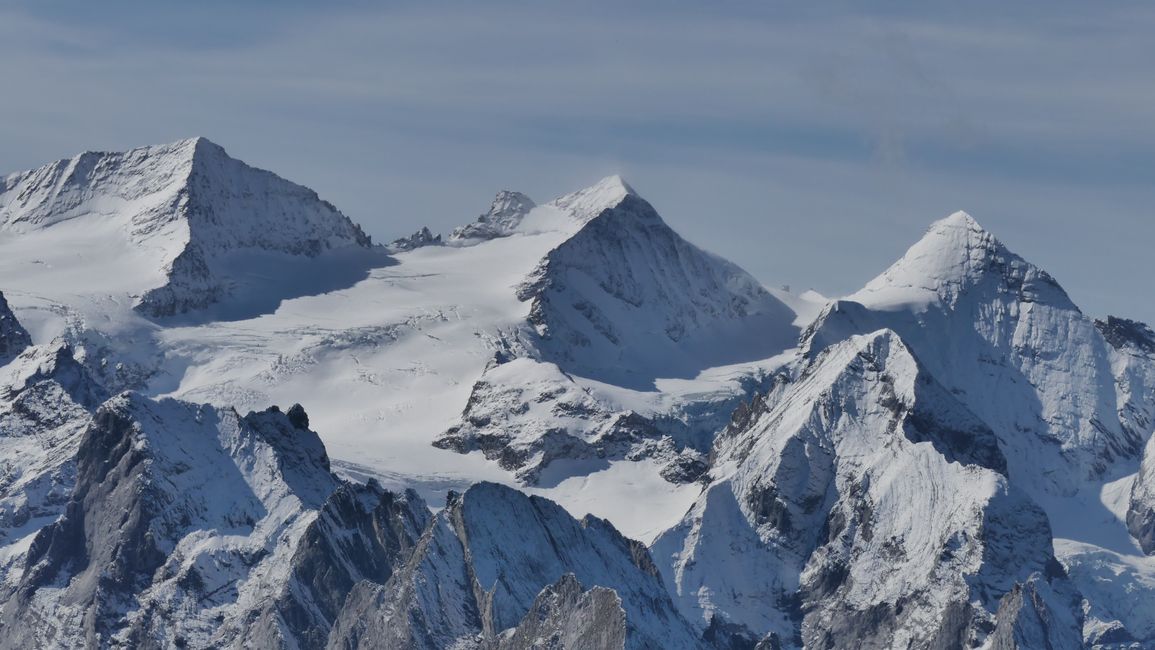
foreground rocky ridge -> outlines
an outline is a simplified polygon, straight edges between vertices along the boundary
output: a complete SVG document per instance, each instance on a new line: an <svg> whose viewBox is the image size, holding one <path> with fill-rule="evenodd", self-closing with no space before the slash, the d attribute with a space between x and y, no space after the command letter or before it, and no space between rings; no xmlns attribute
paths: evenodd
<svg viewBox="0 0 1155 650"><path fill-rule="evenodd" d="M11 447L32 436L40 442L50 433L44 422L19 421L28 390L40 391L42 411L54 411L64 420L46 446L24 450L19 469L32 478L5 482L0 544L6 558L0 574L0 647L423 647L532 648L546 635L567 647L707 647L677 612L645 547L620 535L607 521L589 517L578 521L554 503L494 484L479 484L458 495L434 515L416 493L399 494L337 478L303 408L271 409L242 416L232 410L124 393L104 401L66 348L28 349L1 370L24 381L8 383L0 442Z"/></svg>

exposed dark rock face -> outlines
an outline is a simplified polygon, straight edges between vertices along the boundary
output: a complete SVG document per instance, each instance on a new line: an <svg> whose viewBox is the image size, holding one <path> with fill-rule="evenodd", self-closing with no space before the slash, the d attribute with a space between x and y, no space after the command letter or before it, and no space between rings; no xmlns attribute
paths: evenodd
<svg viewBox="0 0 1155 650"><path fill-rule="evenodd" d="M519 192L509 191L501 191L495 197L487 213L482 215L474 222L454 229L449 238L452 241L484 241L508 236L513 233L522 220L536 205L529 197Z"/></svg>
<svg viewBox="0 0 1155 650"><path fill-rule="evenodd" d="M1040 576L1034 576L1024 583L1018 584L1001 599L996 617L997 623L989 641L991 650L1063 650L1083 647L1083 640L1078 631L1082 622L1078 597L1055 588Z"/></svg>
<svg viewBox="0 0 1155 650"><path fill-rule="evenodd" d="M0 366L4 365L33 344L30 335L18 321L10 308L4 295L0 292Z"/></svg>
<svg viewBox="0 0 1155 650"><path fill-rule="evenodd" d="M60 517L34 535L12 589L0 593L0 647L300 647L445 648L460 644L494 650L538 647L593 648L705 647L699 636L675 610L645 546L622 537L609 523L592 517L576 520L555 503L494 484L480 484L452 497L446 509L434 516L415 493L394 494L371 482L364 485L341 482L330 473L328 457L299 405L284 413L274 407L241 417L233 411L124 393L102 404L83 431L75 459L75 481Z"/></svg>
<svg viewBox="0 0 1155 650"><path fill-rule="evenodd" d="M292 558L289 577L280 591L240 632L240 638L248 647L274 647L291 643L304 647L323 647L349 593L361 580L384 585L412 553L422 534L431 522L431 513L415 492L398 495L385 491L373 482L367 485L345 484L331 495L303 535Z"/></svg>
<svg viewBox="0 0 1155 650"><path fill-rule="evenodd" d="M287 533L323 508L340 483L329 473L328 460L316 434L296 428L275 409L242 417L233 412L168 400L158 403L128 392L102 405L83 434L76 456L76 484L60 519L37 533L27 553L17 588L0 613L5 640L0 647L125 645L139 647L215 644L228 645L242 631L255 635L274 627L279 640L298 632L284 618L262 629L246 581L266 598L285 580L298 578L297 573L269 574L269 565L299 541ZM366 573L378 576L390 556L379 549L403 546L403 542L389 537L385 519L396 510L386 503L376 512L370 502L384 500L379 488L359 499L374 535L350 545L340 534L330 541L347 552L328 555L327 580L311 580L307 552L289 567L299 569L303 589L294 592L322 624L344 597L339 592ZM322 531L339 528L342 500L337 497L317 525ZM289 595L270 607L295 614ZM418 518L409 528L422 524L423 506L417 501ZM312 596L336 600L325 604Z"/></svg>
<svg viewBox="0 0 1155 650"><path fill-rule="evenodd" d="M1140 545L1144 553L1150 555L1155 554L1155 437L1146 446L1139 470L1133 483L1126 518L1127 526L1130 533Z"/></svg>
<svg viewBox="0 0 1155 650"><path fill-rule="evenodd" d="M1130 349L1148 355L1155 354L1155 334L1149 326L1141 322L1113 316L1108 316L1106 320L1096 319L1095 324L1106 340L1116 349Z"/></svg>
<svg viewBox="0 0 1155 650"><path fill-rule="evenodd" d="M77 486L61 520L38 533L27 555L25 571L17 596L6 604L2 616L8 641L20 639L33 646L40 626L32 624L36 617L31 601L38 589L54 584L68 584L68 600L78 608L84 623L85 645L99 645L99 639L116 631L122 602L146 588L150 577L165 561L166 554L149 528L164 506L140 488L146 484L143 452L133 446L135 421L123 411L108 407L96 413L77 454Z"/></svg>
<svg viewBox="0 0 1155 650"><path fill-rule="evenodd" d="M567 574L541 592L520 624L515 628L504 633L490 647L497 650L620 650L626 648L626 614L616 593L610 589L595 587L585 592L573 574Z"/></svg>
<svg viewBox="0 0 1155 650"><path fill-rule="evenodd" d="M309 428L309 418L304 408L299 404L294 404L289 409L286 414L289 421L293 426L299 429L306 430Z"/></svg>
<svg viewBox="0 0 1155 650"><path fill-rule="evenodd" d="M73 357L70 346L59 341L48 345L27 348L5 368L6 378L0 378L0 547L23 540L29 541L39 528L50 524L64 513L76 482L76 453L93 412L105 396L103 389ZM9 553L0 564L0 576L17 572L23 557L23 553Z"/></svg>
<svg viewBox="0 0 1155 650"><path fill-rule="evenodd" d="M1008 483L1005 463L992 431L922 370L917 360L894 333L884 330L836 344L803 365L793 380L776 383L767 395L738 410L729 429L717 439L710 485L680 525L661 535L652 548L657 557L674 563L663 569L685 615L718 632L728 629L716 620L746 628L748 634L728 633L729 639L750 641L771 633L783 647L884 649L896 647L943 648L978 647L993 623L1000 598L1018 582L1055 564L1045 511ZM1066 632L1079 634L1079 626L1069 620ZM1066 581L1060 570L1054 580Z"/></svg>
<svg viewBox="0 0 1155 650"><path fill-rule="evenodd" d="M443 648L460 642L500 644L502 631L513 629L526 633L534 624L526 617L531 611L550 612L552 606L540 609L551 598L560 605L573 598L569 586L556 594L541 594L563 575L572 573L575 581L614 590L624 613L625 648L702 648L699 637L674 610L656 568L644 547L623 537L606 522L589 516L577 521L553 502L497 485L481 483L452 498L446 509L437 515L404 568L398 570L385 586L360 585L353 591L330 636L329 648ZM586 638L618 639L619 619L612 615L607 593L597 592L578 605L598 616L581 626L556 632Z"/></svg>
<svg viewBox="0 0 1155 650"><path fill-rule="evenodd" d="M463 453L479 450L506 469L517 472L518 478L528 485L536 484L540 475L554 461L562 459L601 459L614 460L645 455L669 459L671 479L695 480L704 470L691 451L681 454L672 441L652 420L632 411L614 409L594 398L577 382L554 369L549 381L517 382L518 372L534 363L527 359L518 359L491 368L474 386L462 416L462 422L433 441L435 446Z"/></svg>
<svg viewBox="0 0 1155 650"><path fill-rule="evenodd" d="M390 243L387 247L391 252L402 252L409 251L428 246L438 246L443 243L441 234L435 235L430 231L428 227L423 227L414 233L408 236L396 239Z"/></svg>

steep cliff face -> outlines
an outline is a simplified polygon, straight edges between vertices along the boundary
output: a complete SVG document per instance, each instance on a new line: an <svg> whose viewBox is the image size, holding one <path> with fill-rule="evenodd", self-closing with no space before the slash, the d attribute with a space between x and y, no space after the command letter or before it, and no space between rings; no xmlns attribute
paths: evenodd
<svg viewBox="0 0 1155 650"><path fill-rule="evenodd" d="M6 647L35 645L116 644L141 645L202 644L215 635L231 633L224 621L239 625L285 575L300 535L338 485L328 468L324 450L314 433L295 426L277 410L242 417L231 411L173 401L155 402L128 392L102 405L84 432L76 454L76 482L62 517L36 534L28 550L15 595L4 604L3 616Z"/></svg>
<svg viewBox="0 0 1155 650"><path fill-rule="evenodd" d="M75 484L76 472L75 454L94 410L107 396L103 389L74 357L71 346L59 341L35 347L10 311L8 319L0 324L21 335L8 338L20 338L19 354L5 364L0 361L0 579L0 593L10 593L20 576L22 562L29 544L39 528L55 521L62 513Z"/></svg>
<svg viewBox="0 0 1155 650"><path fill-rule="evenodd" d="M620 650L626 648L626 614L616 593L610 589L595 587L585 592L573 574L566 574L553 585L543 589L519 625L501 635L493 646L499 650L561 649L574 650Z"/></svg>
<svg viewBox="0 0 1155 650"><path fill-rule="evenodd" d="M0 366L5 365L33 343L30 335L17 320L2 292L0 295Z"/></svg>
<svg viewBox="0 0 1155 650"><path fill-rule="evenodd" d="M578 521L554 503L501 486L482 483L459 495L434 519L407 565L384 586L363 586L353 591L329 641L332 648L439 648L476 643L486 645L517 643L533 625L554 626L528 617L531 611L546 613L570 599L589 619L569 622L568 631L557 631L580 638L624 639L626 648L704 648L698 634L677 614L646 548L621 536L608 522L590 517ZM579 582L606 588L587 597L567 595L566 581L554 584L568 573ZM610 606L609 589L620 606Z"/></svg>
<svg viewBox="0 0 1155 650"><path fill-rule="evenodd" d="M1149 368L1129 368L1092 319L1082 313L1050 275L1014 254L964 212L940 221L896 263L857 293L832 305L808 330L803 344L813 353L850 335L885 327L896 331L928 370L995 431L1015 482L1033 494L1073 494L1088 479L1118 477L1138 458L1150 427L1153 406Z"/></svg>
<svg viewBox="0 0 1155 650"><path fill-rule="evenodd" d="M743 413L715 445L711 484L681 524L660 537L652 548L685 613L705 627L716 618L745 627L757 635L772 634L783 647L963 647L982 642L994 621L1000 600L1016 583L1036 574L1060 581L1064 579L1051 551L1050 530L1045 512L1008 482L1005 462L992 431L922 368L896 334L887 329L832 345Z"/></svg>
<svg viewBox="0 0 1155 650"><path fill-rule="evenodd" d="M79 438L63 465L71 469L56 490L64 502L50 502L25 542L5 538L0 617L0 648L47 647L430 647L531 648L545 635L564 648L572 642L590 647L702 647L700 637L677 612L645 547L623 537L606 521L590 517L578 521L553 502L493 484L475 485L435 516L415 493L392 494L375 483L345 483L330 472L328 457L301 406L240 415L231 410L124 393L108 400L91 415L79 407L87 426L67 430Z"/></svg>
<svg viewBox="0 0 1155 650"><path fill-rule="evenodd" d="M524 218L537 204L523 193L505 190L498 193L491 204L489 210L474 222L454 229L449 237L449 242L464 243L471 243L509 236L515 232Z"/></svg>

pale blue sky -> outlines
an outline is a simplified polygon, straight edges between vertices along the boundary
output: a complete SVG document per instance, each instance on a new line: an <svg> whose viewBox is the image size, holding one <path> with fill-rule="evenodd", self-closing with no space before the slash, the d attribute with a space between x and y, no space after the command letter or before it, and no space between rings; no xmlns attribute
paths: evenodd
<svg viewBox="0 0 1155 650"><path fill-rule="evenodd" d="M497 189L521 189L540 201L620 172L686 237L737 262L768 284L810 287L831 295L853 291L900 255L934 219L964 208L1022 255L1051 271L1088 312L1155 320L1148 282L1155 273L1155 182L1155 10L1141 4L1057 2L1009 12L1004 3L926 4L914 11L892 3L801 9L781 3L552 3L316 3L195 3L0 3L0 171L16 171L89 149L120 149L205 134L238 157L312 187L384 241L426 224L441 232L477 216Z"/></svg>

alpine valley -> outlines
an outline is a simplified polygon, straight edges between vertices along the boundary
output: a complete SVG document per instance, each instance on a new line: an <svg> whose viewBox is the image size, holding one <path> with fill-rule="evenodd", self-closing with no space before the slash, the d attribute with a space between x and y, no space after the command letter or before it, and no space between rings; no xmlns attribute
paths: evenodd
<svg viewBox="0 0 1155 650"><path fill-rule="evenodd" d="M679 237L649 204L618 176L542 204L516 191L501 191L484 213L442 236L424 228L384 246L311 190L235 160L216 144L200 138L117 153L87 153L0 180L0 648L798 649L1155 649L1155 333L1139 321L1085 316L1051 275L1015 254L964 212L936 221L900 260L853 295L834 299L767 288L739 267Z"/></svg>

